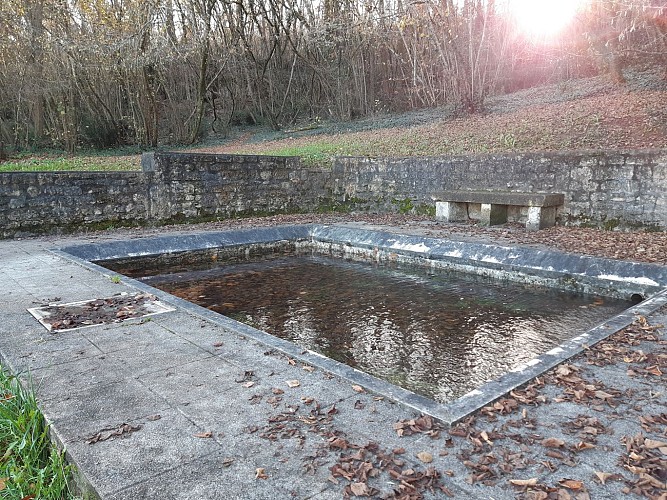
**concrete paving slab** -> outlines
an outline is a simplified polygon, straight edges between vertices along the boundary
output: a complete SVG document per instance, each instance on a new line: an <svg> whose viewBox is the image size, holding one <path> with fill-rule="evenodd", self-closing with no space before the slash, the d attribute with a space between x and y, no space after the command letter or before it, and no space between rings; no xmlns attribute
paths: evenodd
<svg viewBox="0 0 667 500"><path fill-rule="evenodd" d="M68 398L81 391L85 391L97 386L123 381L127 375L118 364L116 360L110 360L103 354L91 357L84 357L64 363L59 363L39 368L30 368L29 372L25 369L32 379L39 397L41 401L59 400ZM68 388L65 394L62 388Z"/></svg>
<svg viewBox="0 0 667 500"><path fill-rule="evenodd" d="M16 334L5 337L0 337L0 347L3 351L7 362L13 366L15 370L21 371L29 369L33 371L43 368L97 356L102 356L103 352L82 335L74 333L63 335L45 334L17 330Z"/></svg>
<svg viewBox="0 0 667 500"><path fill-rule="evenodd" d="M202 430L175 410L162 408L158 413L150 415L159 420L151 420L144 418L128 420L128 424L140 428L133 432L91 444L85 441L91 435L90 431L81 432L80 437L67 439L66 444L69 456L82 468L93 468L98 471L91 482L93 487L102 498L113 498L116 491L147 481L163 473L181 468L199 458L219 451L220 445L213 439L195 437ZM92 434L102 430L97 428ZM174 491L185 491L180 489Z"/></svg>
<svg viewBox="0 0 667 500"><path fill-rule="evenodd" d="M286 483L281 479L287 476L283 470L278 474L270 467L266 479L255 479L257 462L247 462L236 458L231 454L221 451L182 465L153 478L109 495L109 500L134 500L140 498L158 498L166 500L198 500L202 499L243 500L250 498L261 500L270 500L294 498L312 499L340 498L339 492L330 492L331 496L322 491L327 486L317 481L299 481L299 477L291 476L290 481ZM232 457L234 461L227 465Z"/></svg>
<svg viewBox="0 0 667 500"><path fill-rule="evenodd" d="M206 401L210 397L238 387L239 383L234 380L239 378L239 369L216 356L209 355L209 357L171 367L166 367L138 377L142 384L175 406L185 406L197 401Z"/></svg>
<svg viewBox="0 0 667 500"><path fill-rule="evenodd" d="M127 349L108 351L105 357L110 361L116 363L120 370L134 377L138 377L142 375L167 368L174 367L197 360L204 359L211 356L211 354L192 344L176 337L171 336L148 342L136 342L128 343Z"/></svg>
<svg viewBox="0 0 667 500"><path fill-rule="evenodd" d="M116 427L124 423L138 420L166 411L170 406L168 402L148 389L137 381L132 379L122 379L107 383L100 382L78 390L68 389L66 395L62 394L57 398L51 394L49 399L42 398L39 387L37 393L44 402L44 415L54 427L65 446L78 442L104 429ZM107 378L112 379L118 376L111 375Z"/></svg>

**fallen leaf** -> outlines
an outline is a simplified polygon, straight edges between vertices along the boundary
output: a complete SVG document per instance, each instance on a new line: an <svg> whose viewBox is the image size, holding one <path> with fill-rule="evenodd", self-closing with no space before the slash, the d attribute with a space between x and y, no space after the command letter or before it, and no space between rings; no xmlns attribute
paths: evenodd
<svg viewBox="0 0 667 500"><path fill-rule="evenodd" d="M149 416L147 418L148 421L156 421L161 419L161 415L157 414Z"/></svg>
<svg viewBox="0 0 667 500"><path fill-rule="evenodd" d="M275 395L279 395L284 394L284 390L283 390L279 388L272 388L272 393Z"/></svg>
<svg viewBox="0 0 667 500"><path fill-rule="evenodd" d="M194 437L201 438L211 438L213 437L213 433L210 431L206 431L208 432L203 432L194 434Z"/></svg>
<svg viewBox="0 0 667 500"><path fill-rule="evenodd" d="M418 459L424 463L430 463L434 460L432 454L422 451L424 452L420 452L416 455Z"/></svg>
<svg viewBox="0 0 667 500"><path fill-rule="evenodd" d="M520 479L512 479L508 481L513 485L518 486L535 486L537 483L537 478L532 478L524 480Z"/></svg>
<svg viewBox="0 0 667 500"><path fill-rule="evenodd" d="M667 446L667 442L650 439L649 440L648 438L644 440L644 446L648 449L653 449L665 447Z"/></svg>
<svg viewBox="0 0 667 500"><path fill-rule="evenodd" d="M596 398L601 399L606 401L611 400L613 399L613 395L612 395L601 390L597 390L594 394Z"/></svg>
<svg viewBox="0 0 667 500"><path fill-rule="evenodd" d="M581 450L591 449L596 447L597 446L589 442L581 441L574 448L578 451L583 451Z"/></svg>
<svg viewBox="0 0 667 500"><path fill-rule="evenodd" d="M623 476L621 474L615 473L613 474L600 471L595 471L595 475L596 475L600 482L600 483L604 485L608 480L623 480Z"/></svg>
<svg viewBox="0 0 667 500"><path fill-rule="evenodd" d="M227 467L231 466L234 461L234 459L230 457L226 458L224 458L222 462L223 467Z"/></svg>
<svg viewBox="0 0 667 500"><path fill-rule="evenodd" d="M300 382L297 380L289 380L285 383L287 383L288 387L293 388L299 387L300 386Z"/></svg>
<svg viewBox="0 0 667 500"><path fill-rule="evenodd" d="M267 479L268 477L269 476L265 473L265 469L263 468L257 468L256 470L256 474L255 479Z"/></svg>
<svg viewBox="0 0 667 500"><path fill-rule="evenodd" d="M559 484L564 487L573 490L578 490L582 488L583 486L583 482L581 481L569 479L564 479L560 481L559 480Z"/></svg>
<svg viewBox="0 0 667 500"><path fill-rule="evenodd" d="M221 342L215 342L214 344L213 342L213 347L214 347L218 348L223 346L224 344Z"/></svg>
<svg viewBox="0 0 667 500"><path fill-rule="evenodd" d="M3 491L5 488L6 490L6 482L10 479L7 477L2 477L4 478L0 478L0 491Z"/></svg>
<svg viewBox="0 0 667 500"><path fill-rule="evenodd" d="M355 482L350 485L351 490L354 495L359 497L364 496L370 496L370 491L366 483Z"/></svg>
<svg viewBox="0 0 667 500"><path fill-rule="evenodd" d="M352 388L355 392L362 393L366 391L361 386L357 385L352 385Z"/></svg>
<svg viewBox="0 0 667 500"><path fill-rule="evenodd" d="M484 441L490 445L493 445L493 443L489 438L488 434L486 431L482 431L480 434L480 436Z"/></svg>
<svg viewBox="0 0 667 500"><path fill-rule="evenodd" d="M567 457L561 453L556 451L550 450L546 452L546 456L557 459L562 460L563 460Z"/></svg>
<svg viewBox="0 0 667 500"><path fill-rule="evenodd" d="M334 437L329 439L329 446L332 448L339 448L344 450L348 448L349 443L344 439L339 437Z"/></svg>
<svg viewBox="0 0 667 500"><path fill-rule="evenodd" d="M312 373L315 369L313 366L308 365L304 365L303 364L302 369L308 372Z"/></svg>
<svg viewBox="0 0 667 500"><path fill-rule="evenodd" d="M549 448L556 448L564 446L565 442L562 440L555 438L548 438L543 440L541 444L546 447Z"/></svg>
<svg viewBox="0 0 667 500"><path fill-rule="evenodd" d="M659 367L656 365L657 366L653 366L646 368L646 371L651 374L657 376L662 376L663 374Z"/></svg>
<svg viewBox="0 0 667 500"><path fill-rule="evenodd" d="M250 388L254 386L256 382L250 381L243 383L243 387L248 388Z"/></svg>

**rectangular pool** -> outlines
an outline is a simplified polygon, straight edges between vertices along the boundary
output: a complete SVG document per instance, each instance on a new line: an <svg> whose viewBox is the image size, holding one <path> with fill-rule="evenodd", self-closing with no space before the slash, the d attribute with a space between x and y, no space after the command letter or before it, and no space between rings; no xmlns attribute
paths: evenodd
<svg viewBox="0 0 667 500"><path fill-rule="evenodd" d="M324 370L447 423L454 422L632 323L638 314L647 315L667 303L667 270L664 266L616 261L541 249L452 240L346 225L300 225L236 230L95 243L53 250L57 254L112 277L119 273L127 285L156 295L164 302L224 327L228 331L259 342L270 349Z"/></svg>
<svg viewBox="0 0 667 500"><path fill-rule="evenodd" d="M527 362L629 307L628 301L559 290L538 285L518 283L443 269L387 261L373 262L356 261L303 250L293 254L275 253L229 262L207 259L198 263L155 266L148 263L143 271L135 262L131 270L107 262L106 266L176 296L276 336L439 402L449 402Z"/></svg>

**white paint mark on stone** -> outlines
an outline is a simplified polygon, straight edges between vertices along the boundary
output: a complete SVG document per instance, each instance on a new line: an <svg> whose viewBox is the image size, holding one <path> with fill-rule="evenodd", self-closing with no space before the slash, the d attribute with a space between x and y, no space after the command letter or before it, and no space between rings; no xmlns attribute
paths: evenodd
<svg viewBox="0 0 667 500"><path fill-rule="evenodd" d="M425 253L430 251L432 249L421 242L418 244L411 244L396 242L390 247L393 249L405 250L408 251Z"/></svg>
<svg viewBox="0 0 667 500"><path fill-rule="evenodd" d="M615 275L608 275L602 274L597 276L600 279L604 279L608 280L617 281L628 282L642 285L655 286L659 286L659 284L655 281L645 277L622 277Z"/></svg>

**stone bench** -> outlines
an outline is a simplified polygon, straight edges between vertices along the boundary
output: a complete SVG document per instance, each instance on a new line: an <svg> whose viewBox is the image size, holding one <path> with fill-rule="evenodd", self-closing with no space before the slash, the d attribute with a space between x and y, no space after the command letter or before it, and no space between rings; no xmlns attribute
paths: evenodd
<svg viewBox="0 0 667 500"><path fill-rule="evenodd" d="M554 226L557 208L564 205L564 195L559 193L532 193L493 191L475 191L455 190L441 193L440 197L443 201L436 202L436 219L448 222L463 222L468 220L468 204L481 204L480 224L486 226L502 224L507 222L508 206L528 207L526 229L532 231Z"/></svg>

